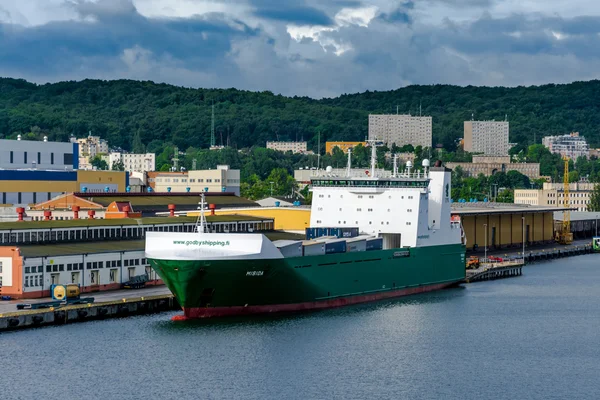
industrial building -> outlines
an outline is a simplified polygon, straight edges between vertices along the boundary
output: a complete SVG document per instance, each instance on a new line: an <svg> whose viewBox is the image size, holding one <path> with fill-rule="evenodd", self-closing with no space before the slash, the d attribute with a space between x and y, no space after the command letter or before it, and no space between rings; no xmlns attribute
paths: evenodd
<svg viewBox="0 0 600 400"><path fill-rule="evenodd" d="M159 277L153 272L144 256L144 240L146 231L179 232L193 232L196 228L196 218L174 217L172 218L149 218L135 219L44 221L0 223L0 295L6 295L15 298L33 298L49 296L50 286L54 284L76 283L80 284L83 292L92 292L120 288L121 284L138 275L148 274L149 284L161 284ZM273 220L246 216L212 216L207 216L207 227L210 232L256 232L273 230Z"/></svg>
<svg viewBox="0 0 600 400"><path fill-rule="evenodd" d="M464 121L464 138L463 145L465 151L473 153L482 153L483 155L502 156L507 156L510 148L509 139L509 121Z"/></svg>
<svg viewBox="0 0 600 400"><path fill-rule="evenodd" d="M600 237L599 234L600 212L570 212L570 229L575 240L596 237ZM556 231L560 230L562 226L563 216L563 212L554 212L554 222Z"/></svg>
<svg viewBox="0 0 600 400"><path fill-rule="evenodd" d="M368 136L370 140L382 140L390 149L394 143L400 147L409 144L415 146L432 147L432 117L428 116L416 116L396 114L369 114Z"/></svg>
<svg viewBox="0 0 600 400"><path fill-rule="evenodd" d="M517 204L524 204L540 206L560 207L564 206L564 183L544 183L542 189L515 189L514 194L514 202ZM587 211L588 204L590 203L591 195L595 185L594 183L586 182L569 183L569 207L581 211Z"/></svg>
<svg viewBox="0 0 600 400"><path fill-rule="evenodd" d="M335 141L331 142L326 142L326 153L328 154L332 154L334 148L337 147L344 153L348 153L348 149L351 149L359 145L361 145L364 147L368 146L366 142L356 142L338 141Z"/></svg>
<svg viewBox="0 0 600 400"><path fill-rule="evenodd" d="M471 163L467 162L449 162L444 165L449 168L454 170L455 168L460 166L466 176L476 177L480 174L487 176L491 176L499 172L517 171L531 179L536 179L540 178L540 163L512 163L510 160L510 156L473 156L473 160Z"/></svg>
<svg viewBox="0 0 600 400"><path fill-rule="evenodd" d="M460 216L466 239L467 250L481 250L485 248L487 238L487 249L493 249L517 247L523 246L523 240L527 248L532 245L550 243L554 242L554 213L557 208L551 207L532 206L497 203L452 203L452 214Z"/></svg>
<svg viewBox="0 0 600 400"><path fill-rule="evenodd" d="M158 192L186 193L187 192L231 192L238 196L240 195L240 170L232 169L227 165L218 165L216 169L202 170L193 170L181 172L161 172L157 171L148 173L147 184L153 191Z"/></svg>
<svg viewBox="0 0 600 400"><path fill-rule="evenodd" d="M575 160L579 157L584 157L588 158L590 154L589 147L584 137L579 135L579 132L574 132L568 135L552 136L543 137L542 144L548 148L551 153L560 155Z"/></svg>

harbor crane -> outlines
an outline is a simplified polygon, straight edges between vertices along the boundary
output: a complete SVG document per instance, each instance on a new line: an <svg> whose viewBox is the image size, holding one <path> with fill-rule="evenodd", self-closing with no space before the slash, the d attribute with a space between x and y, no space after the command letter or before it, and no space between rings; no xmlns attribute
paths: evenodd
<svg viewBox="0 0 600 400"><path fill-rule="evenodd" d="M563 215L563 219L561 229L560 231L556 233L556 241L562 244L571 244L573 240L573 235L570 228L570 216L569 187L569 159L567 156L563 156L564 165L563 188L563 208L564 206Z"/></svg>

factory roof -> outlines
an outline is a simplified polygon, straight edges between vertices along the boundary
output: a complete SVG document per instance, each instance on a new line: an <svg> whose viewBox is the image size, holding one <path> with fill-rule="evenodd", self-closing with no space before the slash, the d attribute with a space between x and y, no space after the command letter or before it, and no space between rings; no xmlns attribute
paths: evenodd
<svg viewBox="0 0 600 400"><path fill-rule="evenodd" d="M590 220L600 220L600 212L583 212L575 211L577 212L572 212L570 213L570 217L571 221ZM555 212L554 215L554 219L557 220L562 220L563 218L563 213L562 211L560 212Z"/></svg>
<svg viewBox="0 0 600 400"><path fill-rule="evenodd" d="M55 220L43 221L0 222L0 230L17 229L63 228L82 227L117 226L136 225L170 224L193 223L197 221L197 217L144 217L142 218L102 219ZM206 215L207 222L256 221L269 220L267 218L234 214L232 215Z"/></svg>
<svg viewBox="0 0 600 400"><path fill-rule="evenodd" d="M58 244L34 245L22 245L18 246L22 256L27 258L40 257L48 257L84 254L109 253L124 251L143 251L145 246L145 240L126 240L122 241L100 241ZM281 231L263 232L271 240L300 240L304 239L304 235L295 234Z"/></svg>
<svg viewBox="0 0 600 400"><path fill-rule="evenodd" d="M546 206L534 206L530 205L507 203L480 202L476 203L452 203L451 208L452 214L463 216L477 215L498 214L542 213L547 212L553 212L566 210L566 208ZM571 208L571 210L575 210L575 208Z"/></svg>

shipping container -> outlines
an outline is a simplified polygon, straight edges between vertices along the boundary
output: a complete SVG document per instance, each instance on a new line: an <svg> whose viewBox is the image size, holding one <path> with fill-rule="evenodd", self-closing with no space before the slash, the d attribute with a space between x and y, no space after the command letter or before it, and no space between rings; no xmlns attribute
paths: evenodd
<svg viewBox="0 0 600 400"><path fill-rule="evenodd" d="M303 255L302 246L302 241L283 240L273 241L273 243L280 251L284 257L300 257Z"/></svg>
<svg viewBox="0 0 600 400"><path fill-rule="evenodd" d="M359 235L359 229L356 227L348 228L334 227L336 228L331 227L329 228L305 228L306 238L307 240L314 239L326 236L331 236L339 238L348 238L355 237Z"/></svg>
<svg viewBox="0 0 600 400"><path fill-rule="evenodd" d="M337 237L344 238L350 238L357 237L359 234L359 230L356 226L352 228L339 228L341 232L341 234Z"/></svg>
<svg viewBox="0 0 600 400"><path fill-rule="evenodd" d="M366 245L366 249L367 251L374 250L382 250L383 246L383 238L373 238L375 239L371 239L367 240Z"/></svg>
<svg viewBox="0 0 600 400"><path fill-rule="evenodd" d="M326 254L341 253L346 252L347 245L345 240L338 240L334 241L326 242L325 246L325 250Z"/></svg>
<svg viewBox="0 0 600 400"><path fill-rule="evenodd" d="M366 238L360 238L356 237L358 238L353 238L347 239L347 252L353 252L366 251Z"/></svg>
<svg viewBox="0 0 600 400"><path fill-rule="evenodd" d="M318 243L310 244L303 244L303 255L306 256L324 255L325 253L325 245L326 244L317 242Z"/></svg>

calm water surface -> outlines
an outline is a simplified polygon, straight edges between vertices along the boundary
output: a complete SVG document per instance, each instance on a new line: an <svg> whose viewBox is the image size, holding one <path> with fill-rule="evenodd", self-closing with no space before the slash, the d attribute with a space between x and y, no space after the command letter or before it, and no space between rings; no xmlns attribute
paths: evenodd
<svg viewBox="0 0 600 400"><path fill-rule="evenodd" d="M467 285L461 288L373 304L288 317L181 323L171 322L168 314L95 322L0 334L0 399L401 399L600 399L600 255L588 255L527 266L522 277Z"/></svg>

